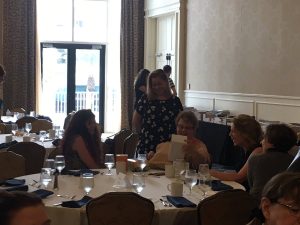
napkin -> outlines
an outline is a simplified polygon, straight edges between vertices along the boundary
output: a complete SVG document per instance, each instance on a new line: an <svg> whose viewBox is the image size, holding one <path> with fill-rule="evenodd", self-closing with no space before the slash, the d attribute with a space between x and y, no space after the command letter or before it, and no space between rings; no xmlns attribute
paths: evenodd
<svg viewBox="0 0 300 225"><path fill-rule="evenodd" d="M63 169L62 174L65 175L80 176L81 174L86 173L93 173L95 175L101 173L98 171L93 171L89 169L82 169L80 170L74 171L68 170L64 170Z"/></svg>
<svg viewBox="0 0 300 225"><path fill-rule="evenodd" d="M174 206L178 208L187 207L194 207L198 206L184 197L174 196L166 196L168 201L174 205Z"/></svg>
<svg viewBox="0 0 300 225"><path fill-rule="evenodd" d="M14 186L7 188L3 189L9 192L12 191L28 191L28 185L17 185L19 186Z"/></svg>
<svg viewBox="0 0 300 225"><path fill-rule="evenodd" d="M3 186L13 186L24 185L25 183L25 179L7 179L9 180L4 180L0 182L0 185Z"/></svg>
<svg viewBox="0 0 300 225"><path fill-rule="evenodd" d="M0 149L7 148L17 143L18 143L15 139L14 141L6 143L4 143L0 144Z"/></svg>
<svg viewBox="0 0 300 225"><path fill-rule="evenodd" d="M53 194L54 192L43 189L38 189L38 190L31 192L33 193L40 197L42 199L43 199Z"/></svg>
<svg viewBox="0 0 300 225"><path fill-rule="evenodd" d="M219 180L213 180L211 181L212 189L213 191L217 191L228 190L233 189L233 187L229 185L223 183Z"/></svg>
<svg viewBox="0 0 300 225"><path fill-rule="evenodd" d="M62 202L61 206L71 208L80 208L85 205L91 200L92 200L92 198L88 196L84 196L83 198L77 201L72 200L70 201L66 201Z"/></svg>

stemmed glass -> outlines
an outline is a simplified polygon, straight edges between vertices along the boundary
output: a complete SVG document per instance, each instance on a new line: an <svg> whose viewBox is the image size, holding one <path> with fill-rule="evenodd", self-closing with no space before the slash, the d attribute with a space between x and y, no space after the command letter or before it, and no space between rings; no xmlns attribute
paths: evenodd
<svg viewBox="0 0 300 225"><path fill-rule="evenodd" d="M94 185L94 177L93 173L83 173L82 176L82 186L86 194L87 196L92 189L93 189Z"/></svg>
<svg viewBox="0 0 300 225"><path fill-rule="evenodd" d="M11 124L11 131L14 136L15 136L17 131L18 131L18 125L16 124Z"/></svg>
<svg viewBox="0 0 300 225"><path fill-rule="evenodd" d="M108 173L107 171L106 175L112 175L111 169L112 169L115 163L114 156L113 154L105 154L105 164L108 169Z"/></svg>
<svg viewBox="0 0 300 225"><path fill-rule="evenodd" d="M144 188L145 186L145 178L143 174L133 174L133 181L132 185L137 193L140 194Z"/></svg>
<svg viewBox="0 0 300 225"><path fill-rule="evenodd" d="M49 168L42 168L41 171L40 177L40 181L45 187L47 189L49 182L53 181L52 180L51 169Z"/></svg>
<svg viewBox="0 0 300 225"><path fill-rule="evenodd" d="M64 169L65 165L65 160L63 155L57 155L55 158L55 168L59 171L59 175L61 175L61 171Z"/></svg>
<svg viewBox="0 0 300 225"><path fill-rule="evenodd" d="M29 133L32 129L32 124L30 123L26 123L25 126L25 131L26 129L28 136L29 134Z"/></svg>
<svg viewBox="0 0 300 225"><path fill-rule="evenodd" d="M190 193L189 193L191 196L193 186L195 186L197 182L197 175L196 170L190 169L188 170L186 170L185 175L185 184L189 187Z"/></svg>
<svg viewBox="0 0 300 225"><path fill-rule="evenodd" d="M46 138L47 132L44 130L42 130L39 132L40 136L40 141L41 141L43 146L44 146L44 142Z"/></svg>
<svg viewBox="0 0 300 225"><path fill-rule="evenodd" d="M198 172L199 180L199 187L200 189L203 193L203 198L207 197L207 193L210 189L211 191L211 179L209 171L209 167L208 164L201 164L200 163Z"/></svg>
<svg viewBox="0 0 300 225"><path fill-rule="evenodd" d="M146 154L138 154L137 160L138 160L141 170L142 172L143 170L146 166L146 162L147 158L146 159Z"/></svg>

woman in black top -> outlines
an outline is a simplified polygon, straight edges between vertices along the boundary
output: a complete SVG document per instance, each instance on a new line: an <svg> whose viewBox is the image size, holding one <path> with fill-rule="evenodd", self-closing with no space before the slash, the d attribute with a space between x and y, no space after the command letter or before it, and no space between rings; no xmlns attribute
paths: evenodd
<svg viewBox="0 0 300 225"><path fill-rule="evenodd" d="M135 107L136 109L136 105L138 101L141 97L142 95L146 93L147 81L148 77L150 73L150 71L146 69L142 69L139 71L134 83L135 97L134 109Z"/></svg>

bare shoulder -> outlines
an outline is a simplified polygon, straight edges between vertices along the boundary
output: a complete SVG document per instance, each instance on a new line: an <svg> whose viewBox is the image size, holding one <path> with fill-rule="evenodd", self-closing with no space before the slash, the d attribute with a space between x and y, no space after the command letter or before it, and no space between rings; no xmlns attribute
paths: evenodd
<svg viewBox="0 0 300 225"><path fill-rule="evenodd" d="M259 147L255 148L251 154L252 155L257 155L263 153L263 151L262 147Z"/></svg>

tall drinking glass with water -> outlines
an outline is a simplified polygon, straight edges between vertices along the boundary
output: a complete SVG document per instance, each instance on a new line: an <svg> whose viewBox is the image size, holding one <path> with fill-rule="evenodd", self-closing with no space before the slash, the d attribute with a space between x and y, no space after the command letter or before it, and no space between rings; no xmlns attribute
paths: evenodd
<svg viewBox="0 0 300 225"><path fill-rule="evenodd" d="M136 192L139 194L141 193L145 186L145 178L143 174L133 174L133 181L132 185Z"/></svg>
<svg viewBox="0 0 300 225"><path fill-rule="evenodd" d="M93 173L83 173L82 176L82 186L86 194L87 196L92 189L93 189L94 185L94 177Z"/></svg>
<svg viewBox="0 0 300 225"><path fill-rule="evenodd" d="M199 187L202 192L203 192L203 198L207 197L207 192L211 190L211 177L209 172L209 168L208 164L200 164L199 167L198 173L199 183Z"/></svg>
<svg viewBox="0 0 300 225"><path fill-rule="evenodd" d="M57 155L55 158L55 167L59 172L60 175L61 173L61 172L65 167L65 160L63 155Z"/></svg>
<svg viewBox="0 0 300 225"><path fill-rule="evenodd" d="M51 169L49 168L42 168L41 171L40 177L40 181L44 186L47 190L48 185L52 180Z"/></svg>
<svg viewBox="0 0 300 225"><path fill-rule="evenodd" d="M137 160L139 163L141 170L142 171L143 171L147 164L146 163L147 159L146 155L147 156L146 154L138 154Z"/></svg>
<svg viewBox="0 0 300 225"><path fill-rule="evenodd" d="M56 169L55 166L55 160L53 159L46 159L44 164L44 168L49 168L51 171L51 175L53 175L54 174Z"/></svg>
<svg viewBox="0 0 300 225"><path fill-rule="evenodd" d="M39 133L40 137L40 141L41 141L43 146L44 146L44 142L46 138L47 132L45 130L41 130Z"/></svg>
<svg viewBox="0 0 300 225"><path fill-rule="evenodd" d="M18 125L16 124L11 124L11 131L14 136L15 136L18 130Z"/></svg>
<svg viewBox="0 0 300 225"><path fill-rule="evenodd" d="M186 169L185 176L185 184L189 187L190 193L189 191L190 195L192 192L191 192L193 187L196 185L197 181L197 176L198 178L196 171L197 170L189 169L187 171Z"/></svg>
<svg viewBox="0 0 300 225"><path fill-rule="evenodd" d="M115 163L114 155L112 154L105 154L105 166L107 167L108 171L106 174L107 175L112 175L111 169L112 169Z"/></svg>

